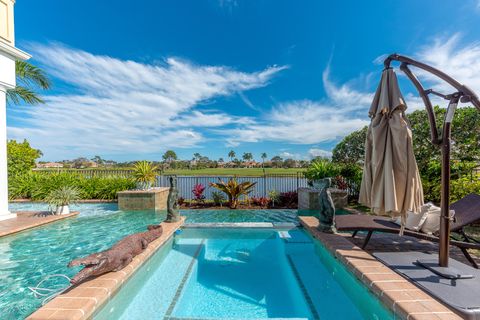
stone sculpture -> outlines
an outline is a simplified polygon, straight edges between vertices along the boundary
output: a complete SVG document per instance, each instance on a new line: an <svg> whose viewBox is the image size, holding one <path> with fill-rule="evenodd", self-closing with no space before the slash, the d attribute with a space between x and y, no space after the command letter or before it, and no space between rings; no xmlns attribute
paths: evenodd
<svg viewBox="0 0 480 320"><path fill-rule="evenodd" d="M178 200L177 178L175 176L171 176L169 179L170 183L170 187L168 196L167 201L167 216L165 221L168 222L176 222L180 220L180 218Z"/></svg>
<svg viewBox="0 0 480 320"><path fill-rule="evenodd" d="M323 232L332 233L336 232L335 225L335 206L329 189L331 185L331 178L326 178L318 181L318 189L320 190L319 197L319 230Z"/></svg>
<svg viewBox="0 0 480 320"><path fill-rule="evenodd" d="M108 272L121 270L131 262L133 258L147 248L148 244L158 238L162 235L163 230L161 225L150 225L147 227L148 231L137 233L127 236L116 243L110 249L100 252L92 254L86 257L73 260L68 264L68 267L72 267L82 265L86 267L75 275L69 282L74 285L79 283L92 276L98 276Z"/></svg>

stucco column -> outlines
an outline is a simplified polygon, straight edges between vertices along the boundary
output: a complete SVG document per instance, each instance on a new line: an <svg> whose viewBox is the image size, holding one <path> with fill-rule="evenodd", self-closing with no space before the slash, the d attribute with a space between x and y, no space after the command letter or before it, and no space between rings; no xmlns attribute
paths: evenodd
<svg viewBox="0 0 480 320"><path fill-rule="evenodd" d="M15 0L0 0L0 220L10 219L16 217L16 214L11 214L8 210L8 187L7 154L7 137L6 114L6 90L16 86L15 63L16 60L26 60L30 58L28 54L15 47L14 28L14 6Z"/></svg>
<svg viewBox="0 0 480 320"><path fill-rule="evenodd" d="M10 219L16 217L16 214L9 213L8 206L8 191L7 156L7 137L6 114L6 88L0 85L0 220Z"/></svg>

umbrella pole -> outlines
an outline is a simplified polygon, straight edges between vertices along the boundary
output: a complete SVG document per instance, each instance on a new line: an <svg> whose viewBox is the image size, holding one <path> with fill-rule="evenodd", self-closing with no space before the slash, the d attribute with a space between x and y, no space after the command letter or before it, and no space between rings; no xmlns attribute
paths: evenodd
<svg viewBox="0 0 480 320"><path fill-rule="evenodd" d="M454 94L450 100L445 117L443 128L442 141L442 160L441 183L441 207L440 230L439 253L439 267L448 267L449 261L450 228L450 202L449 198L450 194L450 159L451 137L451 124L459 99L458 94Z"/></svg>

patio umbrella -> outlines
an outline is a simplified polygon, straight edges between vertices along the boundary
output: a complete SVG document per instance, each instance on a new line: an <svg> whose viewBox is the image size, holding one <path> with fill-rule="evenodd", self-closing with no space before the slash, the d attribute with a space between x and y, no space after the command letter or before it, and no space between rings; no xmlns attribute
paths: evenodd
<svg viewBox="0 0 480 320"><path fill-rule="evenodd" d="M374 97L369 113L371 120L367 133L365 149L365 162L359 198L359 202L373 209L376 214L385 214L402 217L402 226L404 225L407 211L419 212L423 202L423 190L413 150L412 133L405 116L406 105L399 88L395 72L392 68L388 68L383 71L381 80Z"/></svg>

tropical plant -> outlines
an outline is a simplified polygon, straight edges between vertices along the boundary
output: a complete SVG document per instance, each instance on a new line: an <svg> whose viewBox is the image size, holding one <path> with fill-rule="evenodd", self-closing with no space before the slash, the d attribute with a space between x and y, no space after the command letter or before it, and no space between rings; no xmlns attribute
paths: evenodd
<svg viewBox="0 0 480 320"><path fill-rule="evenodd" d="M224 201L225 201L225 197L224 193L215 191L213 191L212 194L212 199L215 205L220 206L222 206Z"/></svg>
<svg viewBox="0 0 480 320"><path fill-rule="evenodd" d="M262 154L261 152L262 165L262 169L265 176L265 170L264 163L265 165L265 160L267 157L267 153L263 152Z"/></svg>
<svg viewBox="0 0 480 320"><path fill-rule="evenodd" d="M242 159L245 161L251 161L253 158L253 154L249 152L244 152L242 156Z"/></svg>
<svg viewBox="0 0 480 320"><path fill-rule="evenodd" d="M232 162L234 158L235 158L236 154L234 150L230 150L232 151L229 151L228 156L231 160Z"/></svg>
<svg viewBox="0 0 480 320"><path fill-rule="evenodd" d="M205 195L203 194L206 188L203 184L199 183L200 184L195 184L192 190L192 192L194 196L194 200L198 202L204 202L205 198Z"/></svg>
<svg viewBox="0 0 480 320"><path fill-rule="evenodd" d="M69 186L65 186L58 189L51 191L45 199L49 206L53 208L55 207L66 206L72 203L74 203L80 199L80 192L77 188Z"/></svg>
<svg viewBox="0 0 480 320"><path fill-rule="evenodd" d="M18 104L22 101L28 104L35 104L44 103L44 100L39 97L35 90L39 88L45 90L51 88L51 82L43 70L27 62L17 60L15 63L17 85L15 88L7 90L7 103Z"/></svg>
<svg viewBox="0 0 480 320"><path fill-rule="evenodd" d="M143 189L149 189L155 182L158 168L159 167L148 161L139 161L134 165L134 169L133 176L135 180L139 185Z"/></svg>
<svg viewBox="0 0 480 320"><path fill-rule="evenodd" d="M335 177L340 173L340 169L339 165L327 159L322 159L312 162L310 166L304 174L308 180L313 181L329 177Z"/></svg>
<svg viewBox="0 0 480 320"><path fill-rule="evenodd" d="M236 209L238 205L240 196L249 194L252 190L256 183L257 182L252 182L246 181L239 183L238 183L236 177L230 178L227 183L220 179L218 183L212 183L209 185L225 193L228 197L229 205L231 209Z"/></svg>
<svg viewBox="0 0 480 320"><path fill-rule="evenodd" d="M272 202L272 207L276 207L275 206L276 201L278 203L280 197L280 193L276 190L273 189L268 192L268 196Z"/></svg>

